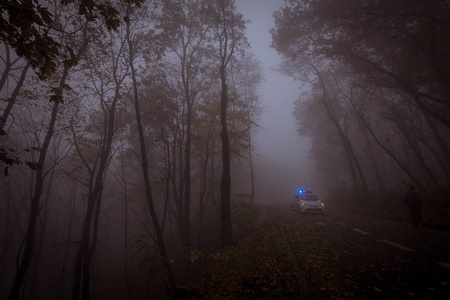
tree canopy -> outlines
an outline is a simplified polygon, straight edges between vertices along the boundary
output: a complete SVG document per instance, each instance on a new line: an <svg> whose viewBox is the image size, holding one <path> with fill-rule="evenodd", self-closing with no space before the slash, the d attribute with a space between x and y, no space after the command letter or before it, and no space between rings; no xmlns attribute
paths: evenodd
<svg viewBox="0 0 450 300"><path fill-rule="evenodd" d="M85 0L63 0L52 3L41 3L35 0L1 0L0 5L0 39L8 44L15 49L17 55L28 60L41 78L45 78L52 74L55 70L57 60L63 47L67 48L71 54L67 61L76 65L75 55L69 46L64 46L54 35L55 32L63 32L67 34L73 33L62 27L59 15L52 13L53 10L51 6L73 6L73 9L77 10L79 15L84 17L88 22L100 18L104 21L105 25L109 30L116 30L120 22L118 9L110 2L105 1ZM135 5L139 5L143 0L127 0ZM81 28L69 29L75 31Z"/></svg>
<svg viewBox="0 0 450 300"><path fill-rule="evenodd" d="M374 82L378 85L394 88L407 95L420 107L421 111L449 127L450 121L448 114L450 110L450 38L450 6L448 1L408 1L404 0L386 1L377 1L339 0L335 1L293 0L286 7L275 13L275 29L272 30L273 42L272 46L287 58L292 59L305 55L312 57L322 56L329 59L340 60L352 68L353 72L367 76L367 80Z"/></svg>
<svg viewBox="0 0 450 300"><path fill-rule="evenodd" d="M272 46L285 58L280 68L284 73L309 84L310 90L301 95L296 104L296 116L301 134L312 137L314 151L313 155L319 164L330 159L325 150L334 144L335 161L339 160L356 188L365 186L366 181L371 181L371 186L385 189L387 181L397 180L406 175L406 180L424 188L441 189L449 185L448 171L450 166L450 158L448 154L450 119L450 8L448 1L375 1L339 0L333 1L291 0L280 10L274 13L275 27L271 31L273 39ZM380 176L384 168L384 174L396 175L388 179ZM312 111L316 112L313 118L308 113Z"/></svg>

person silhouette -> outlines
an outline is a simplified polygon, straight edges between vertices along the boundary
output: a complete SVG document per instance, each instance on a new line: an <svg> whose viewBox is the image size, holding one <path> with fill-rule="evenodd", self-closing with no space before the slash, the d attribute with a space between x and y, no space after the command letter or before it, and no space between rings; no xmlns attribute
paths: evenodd
<svg viewBox="0 0 450 300"><path fill-rule="evenodd" d="M422 210L423 204L421 199L419 195L416 191L415 187L410 187L408 193L405 195L404 200L404 205L408 207L412 225L416 228L419 228L419 224L421 223L422 219Z"/></svg>

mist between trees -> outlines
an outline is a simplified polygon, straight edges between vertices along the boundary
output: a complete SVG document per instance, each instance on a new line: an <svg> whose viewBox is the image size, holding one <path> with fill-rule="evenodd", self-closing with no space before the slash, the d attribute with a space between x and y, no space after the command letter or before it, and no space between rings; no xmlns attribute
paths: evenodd
<svg viewBox="0 0 450 300"><path fill-rule="evenodd" d="M237 12L232 0L182 1L115 1L106 3L89 1L2 2L0 8L2 14L0 34L2 46L0 158L3 175L0 180L1 203L0 297L12 299L69 299L152 298L173 293L178 281L177 264L173 259L174 248L191 253L216 251L233 243L232 216L233 182L248 181L248 203L255 201L252 134L257 127L261 110L257 90L263 78L260 62L252 55L245 34L245 18ZM388 193L402 188L401 183L412 184L440 199L447 200L450 181L449 91L450 43L449 5L444 1L336 1L290 1L274 15L273 46L285 59L279 70L307 87L295 105L300 134L311 137L313 148L310 154L316 165L317 173L327 187L343 186L365 199L373 192ZM246 178L231 176L237 167L246 169Z"/></svg>
<svg viewBox="0 0 450 300"><path fill-rule="evenodd" d="M292 1L274 15L276 27L272 30L273 46L284 57L279 71L304 83L308 87L296 102L295 114L300 134L311 137L313 145L311 155L326 181L366 196L358 198L363 201L371 192L405 190L405 185L414 185L435 202L449 203L450 169L450 118L450 83L449 78L450 54L450 25L448 21L450 10L447 1L398 1Z"/></svg>
<svg viewBox="0 0 450 300"><path fill-rule="evenodd" d="M179 249L203 248L212 242L222 247L232 245L231 202L231 162L247 164L252 152L251 135L260 112L256 90L262 79L261 65L250 52L245 36L245 22L231 1L119 1L109 4L91 1L75 2L18 3L6 1L2 6L2 79L1 160L4 173L1 180L2 206L1 298L108 299L114 295L125 298L155 297L173 291L176 285L173 262L166 244L176 244ZM202 242L202 229L212 214L216 220L216 239Z"/></svg>

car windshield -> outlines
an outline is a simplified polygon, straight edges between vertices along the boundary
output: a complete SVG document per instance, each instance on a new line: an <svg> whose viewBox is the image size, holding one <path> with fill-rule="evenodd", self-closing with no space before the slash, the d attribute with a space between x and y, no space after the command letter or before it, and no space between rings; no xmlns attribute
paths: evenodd
<svg viewBox="0 0 450 300"><path fill-rule="evenodd" d="M320 199L315 195L313 194L306 194L304 195L299 195L299 199L301 200L310 201L316 201Z"/></svg>

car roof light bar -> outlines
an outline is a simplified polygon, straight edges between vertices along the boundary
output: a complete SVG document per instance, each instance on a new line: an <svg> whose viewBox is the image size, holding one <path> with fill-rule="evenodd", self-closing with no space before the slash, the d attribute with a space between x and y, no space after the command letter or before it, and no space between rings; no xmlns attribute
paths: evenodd
<svg viewBox="0 0 450 300"><path fill-rule="evenodd" d="M308 191L300 189L298 190L298 194L302 194L313 193L310 191Z"/></svg>

